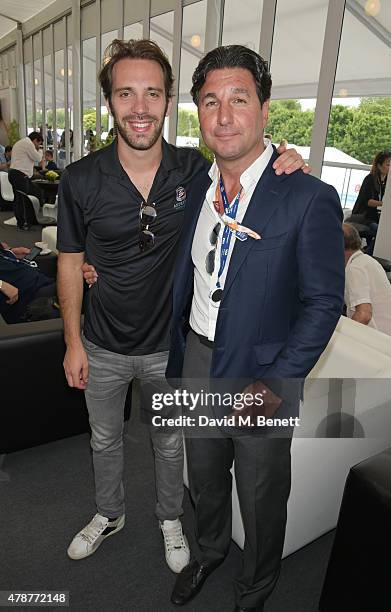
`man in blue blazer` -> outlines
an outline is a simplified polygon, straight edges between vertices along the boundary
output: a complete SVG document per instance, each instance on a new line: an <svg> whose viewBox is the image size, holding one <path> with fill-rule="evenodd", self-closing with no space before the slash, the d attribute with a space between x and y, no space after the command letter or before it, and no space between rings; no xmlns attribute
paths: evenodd
<svg viewBox="0 0 391 612"><path fill-rule="evenodd" d="M231 389L234 380L256 381L254 388L263 392L265 414L273 414L272 425L281 417L297 415L303 379L313 367L329 341L342 311L344 287L344 260L341 205L334 188L300 172L276 176L271 168L277 154L270 143L262 139L267 120L271 81L266 62L256 53L242 46L235 45L214 49L202 59L193 76L192 96L198 107L201 130L206 144L215 154L215 164L191 186L174 277L172 339L166 377L186 380L184 387L201 393L211 388ZM178 575L171 601L182 606L197 594L212 571L224 560L230 544L231 530L231 467L234 460L237 486L245 533L242 571L235 582L236 610L261 611L278 578L286 526L286 509L290 488L290 457L291 431L268 434L267 427L253 427L247 423L244 427L224 427L204 434L190 435L186 440L190 490L194 501L197 545L194 560ZM227 413L239 414L234 404ZM216 415L221 408L214 406L212 414Z"/></svg>

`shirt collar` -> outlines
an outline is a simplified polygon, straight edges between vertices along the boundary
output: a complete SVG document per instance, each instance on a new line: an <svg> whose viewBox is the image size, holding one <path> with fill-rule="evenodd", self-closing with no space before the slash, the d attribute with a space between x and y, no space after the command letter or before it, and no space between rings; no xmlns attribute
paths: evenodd
<svg viewBox="0 0 391 612"><path fill-rule="evenodd" d="M352 254L348 260L346 266L348 266L352 261L358 257L358 256L363 255L363 252L360 250L358 250L353 253Z"/></svg>
<svg viewBox="0 0 391 612"><path fill-rule="evenodd" d="M266 138L264 140L265 148L261 155L240 175L240 183L245 191L254 184L258 182L261 176L268 164L273 153L273 148L270 140ZM209 176L214 184L217 182L219 175L219 169L215 160L209 170Z"/></svg>
<svg viewBox="0 0 391 612"><path fill-rule="evenodd" d="M102 171L106 174L120 178L124 177L124 172L118 156L117 143L117 139L114 139L113 143L104 148L99 151L100 157L100 163ZM164 170L169 171L181 166L176 146L168 144L163 138L162 143L162 158L161 165Z"/></svg>

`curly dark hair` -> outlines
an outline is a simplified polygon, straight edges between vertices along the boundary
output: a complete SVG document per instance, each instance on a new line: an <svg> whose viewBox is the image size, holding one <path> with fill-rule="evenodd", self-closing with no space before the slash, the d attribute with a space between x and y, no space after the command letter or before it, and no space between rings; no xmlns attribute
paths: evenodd
<svg viewBox="0 0 391 612"><path fill-rule="evenodd" d="M104 97L111 103L113 73L113 69L116 63L122 59L142 59L153 60L159 64L163 72L166 98L168 99L172 97L172 91L174 80L171 66L168 59L163 51L155 42L145 39L124 41L116 39L106 48L103 59L103 65L98 76Z"/></svg>
<svg viewBox="0 0 391 612"><path fill-rule="evenodd" d="M206 81L207 75L210 71L217 69L232 68L240 68L247 69L253 76L258 97L262 106L264 102L270 98L272 82L267 63L259 54L248 48L242 45L229 45L215 48L204 56L200 61L193 75L192 79L193 85L191 89L191 94L194 102L198 107L200 91Z"/></svg>

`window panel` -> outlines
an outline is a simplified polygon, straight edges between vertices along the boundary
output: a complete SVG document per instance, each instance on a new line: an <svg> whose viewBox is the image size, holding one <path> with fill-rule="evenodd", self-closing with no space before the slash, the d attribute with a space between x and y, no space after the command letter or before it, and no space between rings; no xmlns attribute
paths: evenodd
<svg viewBox="0 0 391 612"><path fill-rule="evenodd" d="M332 184L338 191L343 206L348 209L353 208L361 185L377 152L390 148L391 136L391 83L389 66L391 65L391 50L382 37L377 35L370 16L364 23L348 10L345 9L342 33L330 116L325 154L322 171L322 179ZM375 17L379 26L389 30L391 22L391 11L387 3L383 2L378 5L379 10ZM330 163L337 163L340 167L329 166Z"/></svg>
<svg viewBox="0 0 391 612"><path fill-rule="evenodd" d="M243 0L239 3L235 0L225 0L224 8L223 37L222 39L223 45L240 44L244 45L256 51L259 49L260 30L261 18L262 14L263 0Z"/></svg>
<svg viewBox="0 0 391 612"><path fill-rule="evenodd" d="M207 4L206 0L201 1L188 6L184 7L183 12L182 39L178 113L177 142L177 146L197 146L199 142L199 126L196 106L192 102L190 91L192 84L192 75L204 52L206 21L206 14Z"/></svg>
<svg viewBox="0 0 391 612"><path fill-rule="evenodd" d="M82 123L84 135L84 148L85 154L89 152L92 139L96 132L96 38L92 37L82 42Z"/></svg>

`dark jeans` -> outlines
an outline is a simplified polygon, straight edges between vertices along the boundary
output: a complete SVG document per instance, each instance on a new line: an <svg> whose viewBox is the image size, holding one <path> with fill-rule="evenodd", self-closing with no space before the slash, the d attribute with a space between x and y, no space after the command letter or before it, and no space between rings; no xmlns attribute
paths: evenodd
<svg viewBox="0 0 391 612"><path fill-rule="evenodd" d="M374 248L378 229L378 223L373 222L368 224L369 232L368 230L367 236L365 236L367 241L367 245L365 249L365 253L369 255L373 255Z"/></svg>

